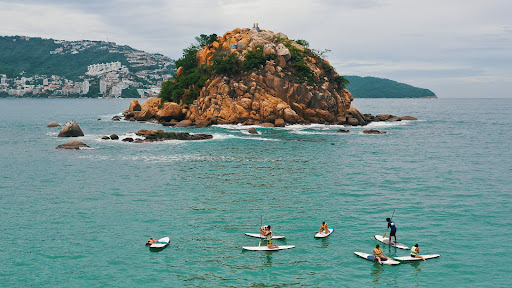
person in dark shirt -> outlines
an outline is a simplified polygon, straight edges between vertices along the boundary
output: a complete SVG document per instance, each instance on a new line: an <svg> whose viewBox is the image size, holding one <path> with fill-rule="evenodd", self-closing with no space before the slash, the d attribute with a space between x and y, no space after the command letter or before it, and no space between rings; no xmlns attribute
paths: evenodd
<svg viewBox="0 0 512 288"><path fill-rule="evenodd" d="M388 226L386 226L392 230L390 230L389 243L391 245L393 243L391 239L394 235L395 243L397 243L396 232L396 226L394 222L389 218L387 218L386 221L388 222Z"/></svg>

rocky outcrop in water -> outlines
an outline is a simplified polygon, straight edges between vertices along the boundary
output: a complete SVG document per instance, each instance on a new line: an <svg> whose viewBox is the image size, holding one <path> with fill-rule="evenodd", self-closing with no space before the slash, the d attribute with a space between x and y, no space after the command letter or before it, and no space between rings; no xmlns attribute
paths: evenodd
<svg viewBox="0 0 512 288"><path fill-rule="evenodd" d="M385 134L388 132L382 132L378 130L372 129L368 130L364 130L363 133L366 134Z"/></svg>
<svg viewBox="0 0 512 288"><path fill-rule="evenodd" d="M73 141L63 144L57 146L56 149L73 149L78 150L84 148L90 148L89 146L84 143L80 141Z"/></svg>
<svg viewBox="0 0 512 288"><path fill-rule="evenodd" d="M157 121L167 126L186 127L193 125L203 127L213 124L228 124L241 123L247 125L275 126L279 127L295 123L305 124L312 123L355 125L365 125L379 118L368 114L363 114L352 104L353 96L345 87L348 82L336 72L327 60L321 58L321 54L307 47L306 41L292 40L282 33L276 33L253 27L253 29L235 29L213 39L195 53L189 54L192 58L183 65L189 68L179 67L174 79L163 83L161 96L165 99L172 99L180 103L166 102L159 98L150 98L141 105L135 99L124 113L126 121ZM378 121L392 121L388 119Z"/></svg>
<svg viewBox="0 0 512 288"><path fill-rule="evenodd" d="M64 127L61 130L58 135L58 137L77 137L84 136L84 134L79 125L75 120L73 120L71 121L66 123Z"/></svg>

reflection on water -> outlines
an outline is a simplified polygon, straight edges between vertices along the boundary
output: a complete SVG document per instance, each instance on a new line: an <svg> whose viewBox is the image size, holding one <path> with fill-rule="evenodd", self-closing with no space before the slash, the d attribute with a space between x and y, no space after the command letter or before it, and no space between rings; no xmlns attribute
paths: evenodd
<svg viewBox="0 0 512 288"><path fill-rule="evenodd" d="M416 269L413 271L416 272L412 274L413 277L417 277L420 276L421 268L419 268L420 264L420 261L412 261L411 266Z"/></svg>
<svg viewBox="0 0 512 288"><path fill-rule="evenodd" d="M383 269L382 265L378 264L379 263L374 263L373 268L370 274L372 275L373 281L371 281L375 284L378 284L382 277L381 274L383 270Z"/></svg>
<svg viewBox="0 0 512 288"><path fill-rule="evenodd" d="M272 265L273 256L272 258L273 251L268 251L265 253L267 254L262 257L263 259L263 265L267 267L271 267Z"/></svg>
<svg viewBox="0 0 512 288"><path fill-rule="evenodd" d="M327 248L329 245L329 240L328 240L329 238L327 237L325 238L319 238L321 242L321 246L320 244L319 248Z"/></svg>

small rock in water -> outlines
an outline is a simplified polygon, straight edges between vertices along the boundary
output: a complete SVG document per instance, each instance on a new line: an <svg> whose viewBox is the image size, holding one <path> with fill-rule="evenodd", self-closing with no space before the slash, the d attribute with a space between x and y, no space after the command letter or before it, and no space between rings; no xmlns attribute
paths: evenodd
<svg viewBox="0 0 512 288"><path fill-rule="evenodd" d="M337 133L348 133L351 131L344 129L339 129L339 130L335 132Z"/></svg>
<svg viewBox="0 0 512 288"><path fill-rule="evenodd" d="M368 130L364 130L363 133L366 134L385 134L388 132L382 132L378 130L372 129Z"/></svg>
<svg viewBox="0 0 512 288"><path fill-rule="evenodd" d="M248 133L251 134L259 134L255 128L253 127L252 127L248 129Z"/></svg>
<svg viewBox="0 0 512 288"><path fill-rule="evenodd" d="M116 134L111 134L110 137L111 140L118 140L119 138L120 137Z"/></svg>
<svg viewBox="0 0 512 288"><path fill-rule="evenodd" d="M53 121L51 122L46 126L49 127L61 127L57 122Z"/></svg>
<svg viewBox="0 0 512 288"><path fill-rule="evenodd" d="M84 143L80 141L74 141L70 142L63 144L57 146L56 149L73 149L78 150L82 148L90 148L89 146Z"/></svg>
<svg viewBox="0 0 512 288"><path fill-rule="evenodd" d="M108 136L103 136L102 139L105 140L109 140L112 139Z"/></svg>

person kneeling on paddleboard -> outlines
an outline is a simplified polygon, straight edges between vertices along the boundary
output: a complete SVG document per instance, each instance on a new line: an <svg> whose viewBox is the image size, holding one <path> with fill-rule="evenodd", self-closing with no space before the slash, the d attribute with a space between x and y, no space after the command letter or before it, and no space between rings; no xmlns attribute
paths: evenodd
<svg viewBox="0 0 512 288"><path fill-rule="evenodd" d="M329 230L328 225L324 222L322 222L320 229L319 233L320 231L320 233L329 234Z"/></svg>
<svg viewBox="0 0 512 288"><path fill-rule="evenodd" d="M264 236L266 236L265 240L267 241L267 247L271 249L276 248L278 248L278 245L274 244L272 244L272 235L271 226L269 225L265 227L265 230L264 230L260 228L260 233Z"/></svg>
<svg viewBox="0 0 512 288"><path fill-rule="evenodd" d="M416 244L411 248L411 257L414 258L420 258L424 261L426 261L420 254L419 256L420 251L419 246L420 245Z"/></svg>
<svg viewBox="0 0 512 288"><path fill-rule="evenodd" d="M386 256L385 256L381 249L379 244L377 244L375 249L373 250L374 254L374 257L378 260L379 264L382 264L381 259L392 259Z"/></svg>
<svg viewBox="0 0 512 288"><path fill-rule="evenodd" d="M389 218L386 219L386 220L388 223L388 228L391 228L389 239L389 244L391 245L393 243L391 239L394 235L395 241L395 243L397 243L396 234L396 226L394 222Z"/></svg>

